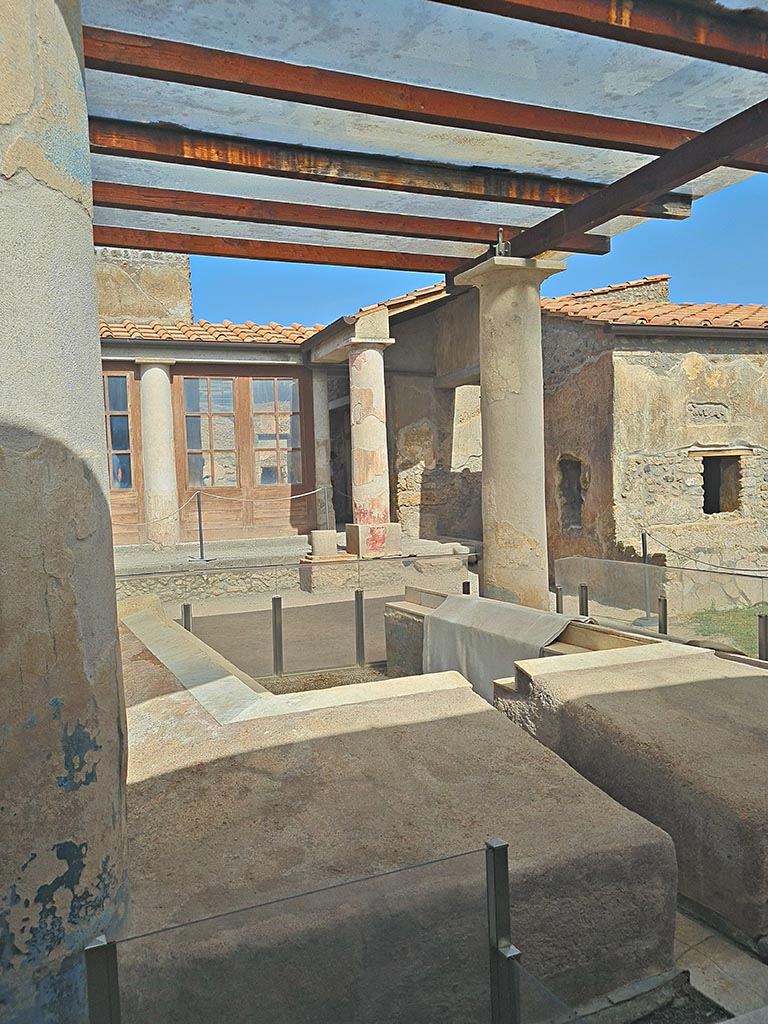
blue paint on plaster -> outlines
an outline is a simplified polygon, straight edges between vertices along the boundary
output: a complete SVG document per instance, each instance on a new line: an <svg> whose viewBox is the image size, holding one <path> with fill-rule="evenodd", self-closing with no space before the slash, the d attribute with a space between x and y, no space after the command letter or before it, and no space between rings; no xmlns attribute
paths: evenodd
<svg viewBox="0 0 768 1024"><path fill-rule="evenodd" d="M32 714L26 721L21 724L24 729L30 729L34 728L37 723L37 718L35 714Z"/></svg>
<svg viewBox="0 0 768 1024"><path fill-rule="evenodd" d="M30 864L35 860L37 856L37 852L32 852L28 858L21 866L21 872L25 871Z"/></svg>
<svg viewBox="0 0 768 1024"><path fill-rule="evenodd" d="M57 777L57 785L66 792L73 792L97 780L97 762L87 768L86 759L88 753L100 751L102 749L82 723L77 722L70 734L65 724L63 732L62 745L64 753L64 764L67 774Z"/></svg>
<svg viewBox="0 0 768 1024"><path fill-rule="evenodd" d="M64 703L63 699L59 697L53 697L48 702L49 706L53 708L53 714L52 716L54 720L59 720L61 717L61 709Z"/></svg>

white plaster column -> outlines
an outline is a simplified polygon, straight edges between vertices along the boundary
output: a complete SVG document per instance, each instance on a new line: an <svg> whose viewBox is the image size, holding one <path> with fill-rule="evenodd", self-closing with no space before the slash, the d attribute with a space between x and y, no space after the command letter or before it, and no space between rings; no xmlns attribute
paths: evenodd
<svg viewBox="0 0 768 1024"><path fill-rule="evenodd" d="M336 527L331 476L331 446L327 371L322 368L314 367L312 373L315 473L315 487L327 489L316 494L316 521L318 529L323 530L327 529L335 531ZM326 507L328 518L328 523L326 528Z"/></svg>
<svg viewBox="0 0 768 1024"><path fill-rule="evenodd" d="M390 522L390 489L387 438L385 385L383 352L387 346L394 343L393 339L365 339L351 343L348 351L350 382L351 456L353 523L347 527L347 551L366 557L399 553L401 549L401 525Z"/></svg>
<svg viewBox="0 0 768 1024"><path fill-rule="evenodd" d="M172 514L179 506L174 441L170 367L174 364L174 360L154 360L150 362L140 362L141 412L144 498L147 540L158 548L169 548L179 544L179 516Z"/></svg>
<svg viewBox="0 0 768 1024"><path fill-rule="evenodd" d="M495 257L457 276L456 283L479 289L481 405L482 432L483 596L548 610L549 606L545 489L543 386L541 335L540 286L546 278L566 268L562 262Z"/></svg>
<svg viewBox="0 0 768 1024"><path fill-rule="evenodd" d="M0 3L0 353L0 451L2 566L0 577L0 956L0 1016L5 1024L33 1021L82 1024L85 1019L82 949L124 911L126 895L125 794L125 722L117 628L100 351L96 307L88 132L80 54L81 24L76 0L26 0Z"/></svg>

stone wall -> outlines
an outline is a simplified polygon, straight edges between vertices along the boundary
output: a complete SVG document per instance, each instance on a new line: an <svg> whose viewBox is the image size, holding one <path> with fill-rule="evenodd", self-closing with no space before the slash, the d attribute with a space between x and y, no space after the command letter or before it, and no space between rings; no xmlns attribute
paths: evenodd
<svg viewBox="0 0 768 1024"><path fill-rule="evenodd" d="M476 299L470 293L416 316L392 323L391 332L397 343L386 351L387 405L394 513L407 536L433 539L446 536L480 540L482 536L480 493L481 448L479 388L475 383L454 388L436 388L436 377L476 366L478 360Z"/></svg>
<svg viewBox="0 0 768 1024"><path fill-rule="evenodd" d="M192 304L189 256L177 254L104 248L96 248L97 305L99 317L108 321L132 320L137 323L156 321L162 324L174 324L180 320L192 323Z"/></svg>
<svg viewBox="0 0 768 1024"><path fill-rule="evenodd" d="M654 337L644 352L630 347L614 352L614 493L617 543L637 548L643 527L651 533L650 551L673 550L668 560L677 564L695 564L697 559L726 566L756 567L763 564L768 546L765 524L768 513L768 452L763 446L768 430L767 346L750 346L753 351L741 354L733 341L703 338L689 343ZM703 510L703 457L688 454L692 446L751 448L754 453L740 456L740 508L735 511L705 514Z"/></svg>

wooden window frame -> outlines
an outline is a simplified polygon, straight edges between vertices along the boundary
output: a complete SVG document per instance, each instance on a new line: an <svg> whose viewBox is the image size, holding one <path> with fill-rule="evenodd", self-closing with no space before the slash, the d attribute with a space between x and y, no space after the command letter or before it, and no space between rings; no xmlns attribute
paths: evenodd
<svg viewBox="0 0 768 1024"><path fill-rule="evenodd" d="M139 489L137 478L138 463L140 456L134 431L134 423L133 394L135 382L135 370L110 366L102 369L104 407L109 485L110 494L131 493L138 493ZM131 482L129 487L114 487L113 482L112 460L114 455L125 455L129 456L130 464ZM110 378L124 378L126 386L126 410L110 410L108 382ZM128 449L114 449L112 443L111 420L112 416L125 416L127 420L128 436Z"/></svg>

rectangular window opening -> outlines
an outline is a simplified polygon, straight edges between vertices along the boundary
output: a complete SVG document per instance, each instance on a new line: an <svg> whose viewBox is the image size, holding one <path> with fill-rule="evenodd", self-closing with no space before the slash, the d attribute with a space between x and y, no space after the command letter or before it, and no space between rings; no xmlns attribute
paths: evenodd
<svg viewBox="0 0 768 1024"><path fill-rule="evenodd" d="M738 511L740 503L740 485L741 457L732 455L724 456L709 455L703 457L703 510L705 514Z"/></svg>
<svg viewBox="0 0 768 1024"><path fill-rule="evenodd" d="M104 374L105 392L105 409L107 444L111 490L133 490L131 439L130 432L128 394L128 376L124 374Z"/></svg>

